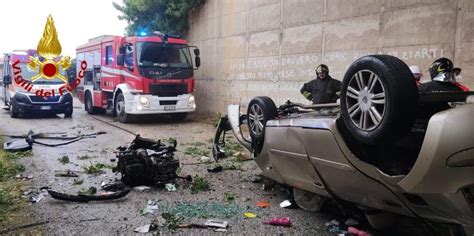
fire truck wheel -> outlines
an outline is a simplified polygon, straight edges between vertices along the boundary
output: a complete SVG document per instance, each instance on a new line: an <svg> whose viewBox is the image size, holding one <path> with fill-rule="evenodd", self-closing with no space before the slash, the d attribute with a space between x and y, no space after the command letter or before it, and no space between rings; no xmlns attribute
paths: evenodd
<svg viewBox="0 0 474 236"><path fill-rule="evenodd" d="M19 116L19 112L17 108L15 106L13 102L10 105L10 114L11 118L18 118Z"/></svg>
<svg viewBox="0 0 474 236"><path fill-rule="evenodd" d="M72 117L73 112L73 108L72 104L65 110L64 114L65 118L69 118Z"/></svg>
<svg viewBox="0 0 474 236"><path fill-rule="evenodd" d="M125 104L124 95L121 93L120 92L117 96L115 104L115 111L117 115L118 120L122 123L129 123L131 119L130 120L130 115L125 112Z"/></svg>
<svg viewBox="0 0 474 236"><path fill-rule="evenodd" d="M96 114L96 110L94 109L92 101L92 97L90 93L88 92L86 92L85 99L85 110L86 110L88 114Z"/></svg>

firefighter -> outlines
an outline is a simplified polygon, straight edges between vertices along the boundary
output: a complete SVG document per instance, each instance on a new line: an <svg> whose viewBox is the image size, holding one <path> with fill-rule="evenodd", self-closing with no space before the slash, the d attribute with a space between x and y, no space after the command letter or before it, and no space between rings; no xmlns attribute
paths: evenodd
<svg viewBox="0 0 474 236"><path fill-rule="evenodd" d="M455 82L453 70L453 65L452 61L446 58L439 58L432 63L428 71L429 71L432 81L425 83L421 84L418 88L419 92L453 92L468 91L468 88ZM418 110L421 118L429 118L436 113L450 108L449 102L436 102L433 103L426 104Z"/></svg>
<svg viewBox="0 0 474 236"><path fill-rule="evenodd" d="M314 104L335 103L339 97L339 92L341 89L341 82L337 80L332 78L329 74L329 70L327 65L322 64L317 67L315 71L317 76L317 78L306 83L302 87L300 91L304 97L311 101Z"/></svg>
<svg viewBox="0 0 474 236"><path fill-rule="evenodd" d="M432 63L429 69L430 76L432 81L419 85L419 92L454 91L465 91L466 87L459 84L455 82L455 79L453 71L453 65L452 61L446 58L439 58Z"/></svg>
<svg viewBox="0 0 474 236"><path fill-rule="evenodd" d="M423 75L419 67L415 65L410 66L409 68L411 71L415 79L415 81L417 85L417 86L421 85L421 79L423 76Z"/></svg>

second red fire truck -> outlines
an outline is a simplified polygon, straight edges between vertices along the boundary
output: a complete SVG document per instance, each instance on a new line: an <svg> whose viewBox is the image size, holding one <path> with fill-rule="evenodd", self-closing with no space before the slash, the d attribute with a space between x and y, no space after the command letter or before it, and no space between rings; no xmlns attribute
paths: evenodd
<svg viewBox="0 0 474 236"><path fill-rule="evenodd" d="M193 94L195 88L194 71L190 48L194 48L195 60L195 66L200 67L199 49L188 45L187 41L178 37L160 34L156 36L136 36L132 37L110 36L102 36L92 39L88 43L77 48L76 64L77 72L81 71L86 64L84 76L77 90L80 101L84 103L86 111L90 114L105 113L107 109L112 110L120 122L128 123L132 115L151 114L170 114L176 120L183 120L189 112L195 111L196 107L195 98Z"/></svg>

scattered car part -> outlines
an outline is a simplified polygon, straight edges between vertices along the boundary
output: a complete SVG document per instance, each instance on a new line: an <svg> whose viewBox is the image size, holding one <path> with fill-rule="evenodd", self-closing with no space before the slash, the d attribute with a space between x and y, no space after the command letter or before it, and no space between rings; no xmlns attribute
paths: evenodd
<svg viewBox="0 0 474 236"><path fill-rule="evenodd" d="M79 175L74 171L67 169L69 170L61 171L55 171L55 176L58 177L78 177Z"/></svg>
<svg viewBox="0 0 474 236"><path fill-rule="evenodd" d="M26 139L22 139L20 140L16 140L8 142L5 142L3 146L3 149L8 152L17 152L31 150L32 148L32 143L30 142Z"/></svg>
<svg viewBox="0 0 474 236"><path fill-rule="evenodd" d="M267 224L276 226L280 226L291 227L292 225L291 219L289 217L286 217L282 218L273 218L267 221L262 222L265 224Z"/></svg>
<svg viewBox="0 0 474 236"><path fill-rule="evenodd" d="M59 200L70 201L75 202L79 202L100 201L113 200L118 199L124 197L130 192L130 189L127 189L112 193L108 194L98 195L85 195L81 194L77 195L73 195L57 192L50 189L46 189L52 198Z"/></svg>
<svg viewBox="0 0 474 236"><path fill-rule="evenodd" d="M225 132L228 131L232 130L232 128L229 123L228 120L227 116L225 116L220 118L218 123L217 126L217 131L214 138L213 142L213 146L212 153L214 158L216 162L221 158L225 157L225 152L224 148L225 144Z"/></svg>
<svg viewBox="0 0 474 236"><path fill-rule="evenodd" d="M319 211L326 200L326 198L320 195L310 192L296 188L293 188L293 196L296 203L299 207L305 210L314 212Z"/></svg>
<svg viewBox="0 0 474 236"><path fill-rule="evenodd" d="M217 219L210 219L209 221L208 219L204 225L208 227L217 228L227 228L228 226L228 221L221 220Z"/></svg>
<svg viewBox="0 0 474 236"><path fill-rule="evenodd" d="M120 191L126 189L126 186L122 183L118 182L120 183L112 183L103 185L101 188L106 191L115 192Z"/></svg>
<svg viewBox="0 0 474 236"><path fill-rule="evenodd" d="M145 184L152 184L163 185L174 181L178 177L176 173L177 169L179 166L179 161L173 157L177 144L175 140L173 146L166 146L159 141L142 138L138 134L128 147L119 147L117 155L118 162L116 167L113 168L113 172L119 172L122 176L121 181L128 185L135 186Z"/></svg>
<svg viewBox="0 0 474 236"><path fill-rule="evenodd" d="M223 167L222 166L218 166L216 167L207 169L208 172L211 173L217 173L223 171Z"/></svg>

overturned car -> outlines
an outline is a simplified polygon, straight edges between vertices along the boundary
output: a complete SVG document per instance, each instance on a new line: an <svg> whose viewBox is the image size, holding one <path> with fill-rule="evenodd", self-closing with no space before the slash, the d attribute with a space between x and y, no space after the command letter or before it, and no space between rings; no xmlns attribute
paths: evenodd
<svg viewBox="0 0 474 236"><path fill-rule="evenodd" d="M351 203L366 213L369 223L376 229L386 228L400 215L442 222L470 235L474 232L474 127L471 122L474 111L474 92L441 92L419 93L414 79L407 65L397 58L386 55L370 55L356 60L348 69L343 79L340 104L305 105L289 102L277 108L270 97L256 97L250 101L246 114L241 114L239 105L229 105L227 116L221 119L214 141L213 155L218 158L223 154L223 133L231 130L241 144L253 153L256 162L266 176L279 183L292 187L296 203L305 210L318 211L326 200L333 199L339 202ZM430 112L440 104L450 105L447 110Z"/></svg>

